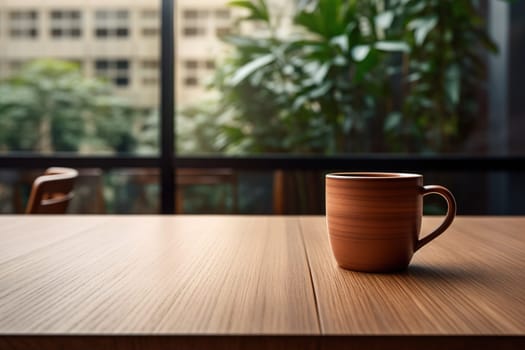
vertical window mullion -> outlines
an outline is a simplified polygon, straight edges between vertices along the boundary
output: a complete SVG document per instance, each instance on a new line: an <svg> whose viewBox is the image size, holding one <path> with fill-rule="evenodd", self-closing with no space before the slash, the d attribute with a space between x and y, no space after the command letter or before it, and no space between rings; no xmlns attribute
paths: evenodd
<svg viewBox="0 0 525 350"><path fill-rule="evenodd" d="M161 38L160 91L160 106L161 110L160 117L160 166L161 178L160 189L161 210L162 214L171 214L175 213L175 193L176 189L175 182L175 163L176 159L175 140L175 132L174 113L175 109L174 78L174 52L175 48L174 37L174 18L175 0L161 0Z"/></svg>

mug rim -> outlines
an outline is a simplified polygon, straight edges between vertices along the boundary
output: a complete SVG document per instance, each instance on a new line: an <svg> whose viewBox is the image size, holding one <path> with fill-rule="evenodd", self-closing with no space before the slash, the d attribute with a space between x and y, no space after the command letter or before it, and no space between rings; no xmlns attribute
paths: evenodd
<svg viewBox="0 0 525 350"><path fill-rule="evenodd" d="M326 178L337 179L367 180L394 180L416 178L420 178L424 176L416 173L409 173L387 172L333 172L325 175Z"/></svg>

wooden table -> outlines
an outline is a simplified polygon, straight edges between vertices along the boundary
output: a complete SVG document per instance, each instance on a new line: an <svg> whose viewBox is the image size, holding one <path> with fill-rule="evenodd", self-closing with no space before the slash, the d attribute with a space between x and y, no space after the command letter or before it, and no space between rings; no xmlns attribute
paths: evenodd
<svg viewBox="0 0 525 350"><path fill-rule="evenodd" d="M211 216L0 216L0 349L100 349L129 348L198 349L208 346L221 349L259 348L286 349L374 349L378 348L429 349L496 348L525 349L525 218L458 217L450 230L416 254L408 270L398 274L365 274L342 270L335 265L327 238L324 217ZM424 229L428 232L441 218L424 218Z"/></svg>

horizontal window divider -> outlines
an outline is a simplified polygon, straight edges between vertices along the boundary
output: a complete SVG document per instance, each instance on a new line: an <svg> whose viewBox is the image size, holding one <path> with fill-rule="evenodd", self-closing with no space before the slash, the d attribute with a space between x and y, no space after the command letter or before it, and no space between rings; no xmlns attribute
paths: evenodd
<svg viewBox="0 0 525 350"><path fill-rule="evenodd" d="M337 170L360 171L435 171L439 172L456 171L474 172L479 171L516 171L525 170L525 157L520 156L512 157L502 157L492 156L486 157L464 156L431 156L397 155L316 156L306 156L272 155L270 156L231 157L178 157L175 166L179 168L220 168L220 167L251 170L271 170L276 169L295 170Z"/></svg>
<svg viewBox="0 0 525 350"><path fill-rule="evenodd" d="M100 168L104 169L121 168L159 168L161 164L160 157L142 157L120 156L33 156L18 156L0 156L0 169L5 168L30 169L45 168L53 166L57 166L79 168Z"/></svg>
<svg viewBox="0 0 525 350"><path fill-rule="evenodd" d="M179 156L174 159L173 167L178 168L230 168L240 170L273 170L277 169L292 170L336 170L359 171L434 171L438 172L457 171L467 172L486 171L525 171L525 156L454 156L450 155L436 156L394 155L317 156L276 155L258 156ZM117 156L64 156L6 155L0 157L0 169L12 168L25 169L45 168L51 166L65 166L79 168L100 168L104 169L123 168L160 168L166 166L160 157L154 156L149 157Z"/></svg>

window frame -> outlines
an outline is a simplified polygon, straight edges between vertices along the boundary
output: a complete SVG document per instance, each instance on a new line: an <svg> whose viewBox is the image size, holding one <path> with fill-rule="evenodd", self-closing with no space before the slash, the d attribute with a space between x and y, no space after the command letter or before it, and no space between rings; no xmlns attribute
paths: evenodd
<svg viewBox="0 0 525 350"><path fill-rule="evenodd" d="M93 34L95 38L102 40L116 40L114 39L122 40L129 39L131 35L130 26L130 12L126 9L115 9L111 10L103 9L96 9L93 13Z"/></svg>
<svg viewBox="0 0 525 350"><path fill-rule="evenodd" d="M72 9L63 9L51 8L48 13L49 29L48 27L49 36L52 40L77 39L81 38L83 34L83 17L80 10ZM59 33L61 35L55 35Z"/></svg>
<svg viewBox="0 0 525 350"><path fill-rule="evenodd" d="M98 58L94 60L94 66L93 66L96 76L107 79L113 83L116 88L129 88L131 84L131 64L130 59L122 58ZM125 81L125 84L118 83Z"/></svg>
<svg viewBox="0 0 525 350"><path fill-rule="evenodd" d="M37 40L40 34L40 28L39 28L41 19L38 12L31 9L20 8L15 10L11 10L7 12L6 21L6 25L8 36L12 39L14 38L24 40Z"/></svg>

